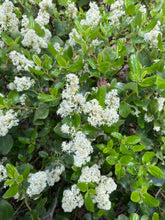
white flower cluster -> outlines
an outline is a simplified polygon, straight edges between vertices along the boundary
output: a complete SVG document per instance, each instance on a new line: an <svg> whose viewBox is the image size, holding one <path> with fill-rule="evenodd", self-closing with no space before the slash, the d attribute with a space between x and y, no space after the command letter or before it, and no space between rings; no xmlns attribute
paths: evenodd
<svg viewBox="0 0 165 220"><path fill-rule="evenodd" d="M8 130L15 126L17 126L19 121L17 118L17 113L15 112L12 109L8 110L4 115L2 110L0 110L0 135L1 136L5 136L8 132Z"/></svg>
<svg viewBox="0 0 165 220"><path fill-rule="evenodd" d="M4 42L0 40L0 47L1 49L5 47L5 43Z"/></svg>
<svg viewBox="0 0 165 220"><path fill-rule="evenodd" d="M81 94L80 93L76 93L79 89L79 80L77 76L73 74L69 74L65 77L67 78L67 82L66 87L62 94L63 101L61 102L60 107L57 112L59 114L63 117L65 117L70 114L74 111L81 113L82 112L86 114L88 114L88 119L87 119L90 124L95 127L98 126L106 125L110 126L115 123L119 120L119 116L117 112L117 111L119 107L119 98L117 95L117 90L114 89L106 94L105 103L106 106L104 110L97 100L95 99L89 100L91 101L86 102L86 98Z"/></svg>
<svg viewBox="0 0 165 220"><path fill-rule="evenodd" d="M95 99L93 99L85 103L83 110L84 113L89 115L87 120L91 125L95 127L98 126L106 125L110 126L115 123L119 120L119 116L117 112L117 111L119 107L119 98L117 95L117 90L114 89L106 94L105 103L106 106L104 110L101 106L100 106L98 101Z"/></svg>
<svg viewBox="0 0 165 220"><path fill-rule="evenodd" d="M57 41L54 45L55 50L58 52L60 52L61 48L60 44L59 44Z"/></svg>
<svg viewBox="0 0 165 220"><path fill-rule="evenodd" d="M160 30L160 23L161 25L160 21L158 21L154 28L149 32L144 34L144 40L149 43L151 47L157 47L158 45L158 36L159 34L163 35L162 34Z"/></svg>
<svg viewBox="0 0 165 220"><path fill-rule="evenodd" d="M75 183L74 186L73 184L70 190L68 189L69 190L64 190L63 194L62 203L62 207L65 212L72 212L72 210L76 208L78 206L79 208L83 206L84 202L83 198L80 192L80 190L76 185Z"/></svg>
<svg viewBox="0 0 165 220"><path fill-rule="evenodd" d="M15 89L19 92L30 89L34 84L36 82L32 79L31 81L30 77L22 76L24 77L18 77L16 76L13 83L8 84L8 88L12 90Z"/></svg>
<svg viewBox="0 0 165 220"><path fill-rule="evenodd" d="M145 5L141 5L139 9L139 10L142 14L146 14L147 12L146 6Z"/></svg>
<svg viewBox="0 0 165 220"><path fill-rule="evenodd" d="M68 2L67 9L65 13L68 17L74 19L76 17L77 13L77 9L74 3L71 3L69 0Z"/></svg>
<svg viewBox="0 0 165 220"><path fill-rule="evenodd" d="M49 186L53 186L56 181L57 183L60 179L60 176L65 169L64 165L59 165L61 166L57 166L55 169L51 169L51 171L47 170L46 171L47 178L47 182Z"/></svg>
<svg viewBox="0 0 165 220"><path fill-rule="evenodd" d="M27 189L26 193L27 193L29 197L33 197L35 195L39 195L46 187L48 183L49 186L53 186L56 181L57 183L60 179L60 176L65 169L66 168L62 165L60 165L50 171L49 170L36 172L35 174L29 174L28 180L27 180L30 184Z"/></svg>
<svg viewBox="0 0 165 220"><path fill-rule="evenodd" d="M69 37L68 44L69 46L74 47L76 44L76 40L75 42L74 36L75 34L75 37L79 39L79 40L83 39L81 37L75 28L74 27L70 33L69 32Z"/></svg>
<svg viewBox="0 0 165 220"><path fill-rule="evenodd" d="M64 141L62 144L62 149L64 152L73 153L74 153L74 165L78 167L80 167L87 162L91 161L90 160L90 156L89 156L93 151L93 149L90 142L86 137L81 131L78 131L75 135L73 139L73 140L68 143Z"/></svg>
<svg viewBox="0 0 165 220"><path fill-rule="evenodd" d="M97 207L100 209L109 210L111 207L111 203L109 199L109 195L115 190L116 190L117 186L114 181L111 177L101 176L99 184L95 189L97 194L93 195L93 203L97 203Z"/></svg>
<svg viewBox="0 0 165 220"><path fill-rule="evenodd" d="M81 107L85 102L86 101L85 97L81 94L76 94L79 88L79 81L78 77L74 74L69 74L66 76L66 80L67 82L65 90L62 92L62 96L63 100L60 105L60 107L57 112L57 114L59 114L63 117L64 117L70 114L75 110L78 112L81 112Z"/></svg>
<svg viewBox="0 0 165 220"><path fill-rule="evenodd" d="M99 41L98 39L94 39L94 41L93 39L90 45L92 47L96 47L100 45L103 41Z"/></svg>
<svg viewBox="0 0 165 220"><path fill-rule="evenodd" d="M9 58L10 58L14 66L16 66L16 70L19 72L20 71L29 71L28 67L29 67L33 68L34 66L34 62L29 60L22 54L16 51L11 51L9 54Z"/></svg>
<svg viewBox="0 0 165 220"><path fill-rule="evenodd" d="M46 12L47 8L52 7L52 0L46 1L48 0L44 0L39 3L40 8L37 16L35 20L41 27L44 31L45 33L44 37L41 37L36 34L35 30L31 29L28 28L29 20L25 14L23 17L22 22L22 26L21 33L24 38L22 41L23 46L31 48L37 53L40 53L42 48L47 48L48 46L48 41L49 41L51 37L51 33L47 28L43 27L49 23L50 16L48 12L47 11Z"/></svg>
<svg viewBox="0 0 165 220"><path fill-rule="evenodd" d="M152 115L150 115L146 113L144 116L144 120L148 123L149 123L154 120L154 116Z"/></svg>
<svg viewBox="0 0 165 220"><path fill-rule="evenodd" d="M79 178L78 182L83 182L87 183L87 184L91 182L96 183L98 184L100 180L101 174L99 168L99 166L95 164L91 167L89 167L87 166L82 168L81 172L81 176Z"/></svg>
<svg viewBox="0 0 165 220"><path fill-rule="evenodd" d="M35 174L30 174L27 181L29 182L27 183L30 183L29 187L27 189L26 193L27 193L29 197L33 197L34 195L38 195L46 188L47 184L47 177L46 172L42 171L38 171L40 172L36 172Z"/></svg>
<svg viewBox="0 0 165 220"><path fill-rule="evenodd" d="M110 24L113 26L118 26L119 24L119 20L124 14L125 16L125 13L123 9L122 9L124 2L123 0L117 0L119 1L115 1L114 4L111 5L111 9L110 20L111 20Z"/></svg>
<svg viewBox="0 0 165 220"><path fill-rule="evenodd" d="M29 4L30 2L33 6L34 5L37 3L36 0L29 0Z"/></svg>
<svg viewBox="0 0 165 220"><path fill-rule="evenodd" d="M162 111L164 106L165 98L161 97L159 97L158 99L157 97L158 105L158 110L161 111Z"/></svg>
<svg viewBox="0 0 165 220"><path fill-rule="evenodd" d="M6 31L8 30L12 32L13 31L17 31L18 29L18 25L19 21L17 17L16 18L16 14L12 11L14 11L14 6L12 2L8 0L5 0L1 6L0 4L0 34L2 31Z"/></svg>
<svg viewBox="0 0 165 220"><path fill-rule="evenodd" d="M6 169L1 163L0 166L0 182L4 181L8 176L6 170Z"/></svg>
<svg viewBox="0 0 165 220"><path fill-rule="evenodd" d="M73 136L74 136L75 132L75 128L73 127L68 126L67 124L63 124L61 127L61 131L64 133L69 134Z"/></svg>
<svg viewBox="0 0 165 220"><path fill-rule="evenodd" d="M93 203L97 203L98 208L100 209L109 210L111 207L111 203L109 200L109 194L111 194L115 189L116 191L117 186L114 181L111 177L102 176L100 173L99 166L96 164L89 168L88 166L82 168L82 170L80 178L79 178L78 182L83 182L87 183L87 184L91 182L96 183L98 184L95 189L96 190L96 194L92 196Z"/></svg>
<svg viewBox="0 0 165 220"><path fill-rule="evenodd" d="M26 95L24 94L22 94L19 99L22 106L23 105L24 107L26 100Z"/></svg>
<svg viewBox="0 0 165 220"><path fill-rule="evenodd" d="M90 9L89 9L86 14L86 18L85 20L81 20L80 24L82 25L86 25L90 26L95 27L99 24L100 18L101 18L99 8L95 2L90 2L89 7L90 5Z"/></svg>

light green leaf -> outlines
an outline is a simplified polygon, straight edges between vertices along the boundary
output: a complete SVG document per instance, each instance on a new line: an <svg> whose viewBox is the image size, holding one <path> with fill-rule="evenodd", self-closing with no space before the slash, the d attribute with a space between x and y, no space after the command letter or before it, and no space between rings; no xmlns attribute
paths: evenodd
<svg viewBox="0 0 165 220"><path fill-rule="evenodd" d="M134 202L139 202L140 200L140 196L138 191L133 191L131 194L131 200Z"/></svg>
<svg viewBox="0 0 165 220"><path fill-rule="evenodd" d="M164 176L164 175L160 168L156 166L152 165L151 165L149 166L148 167L148 172L152 175L158 178L163 178Z"/></svg>
<svg viewBox="0 0 165 220"><path fill-rule="evenodd" d="M7 163L5 169L6 167L7 175L11 178L15 178L18 174L18 172L15 166L11 164Z"/></svg>
<svg viewBox="0 0 165 220"><path fill-rule="evenodd" d="M88 211L94 212L94 205L90 196L88 193L86 193L85 198L85 206Z"/></svg>
<svg viewBox="0 0 165 220"><path fill-rule="evenodd" d="M15 184L12 184L10 188L7 190L3 196L4 199L7 199L15 196L18 191L18 187L17 183L13 183Z"/></svg>
<svg viewBox="0 0 165 220"><path fill-rule="evenodd" d="M119 113L122 117L126 118L131 111L131 108L129 104L125 102L123 102L122 104L121 102L119 109Z"/></svg>
<svg viewBox="0 0 165 220"><path fill-rule="evenodd" d="M79 182L81 183L77 183L77 185L79 188L81 192L86 192L88 189L88 185L84 182Z"/></svg>
<svg viewBox="0 0 165 220"><path fill-rule="evenodd" d="M144 193L142 196L142 199L145 204L151 207L158 207L159 205L159 200L156 199L148 193Z"/></svg>

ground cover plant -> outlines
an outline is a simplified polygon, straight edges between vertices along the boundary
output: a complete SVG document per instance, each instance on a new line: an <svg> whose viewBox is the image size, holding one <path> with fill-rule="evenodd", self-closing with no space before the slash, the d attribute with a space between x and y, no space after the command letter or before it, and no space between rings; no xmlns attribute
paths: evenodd
<svg viewBox="0 0 165 220"><path fill-rule="evenodd" d="M76 0L72 1L62 0L6 0L0 2L0 133L0 219L5 220L19 219L26 220L32 219L37 220L51 219L60 220L78 219L91 220L103 219L116 220L165 220L165 164L164 160L165 148L165 69L164 65L165 53L165 0L106 0L100 1Z"/></svg>

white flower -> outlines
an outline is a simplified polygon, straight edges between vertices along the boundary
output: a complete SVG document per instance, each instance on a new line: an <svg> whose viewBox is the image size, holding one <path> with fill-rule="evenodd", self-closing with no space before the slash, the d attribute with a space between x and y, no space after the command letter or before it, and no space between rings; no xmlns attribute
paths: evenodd
<svg viewBox="0 0 165 220"><path fill-rule="evenodd" d="M29 67L33 68L34 66L34 62L27 59L24 55L20 53L15 51L11 51L9 54L9 58L10 58L14 66L16 66L17 71L29 71L28 67Z"/></svg>
<svg viewBox="0 0 165 220"><path fill-rule="evenodd" d="M62 144L62 150L65 152L71 153L72 151L74 154L74 165L78 167L80 167L87 162L91 161L90 160L90 156L89 156L93 151L93 149L90 142L86 137L81 131L77 131L79 132L75 133L75 138L74 136L73 140L68 143L64 142Z"/></svg>
<svg viewBox="0 0 165 220"><path fill-rule="evenodd" d="M149 32L144 34L144 40L149 43L150 43L150 46L153 47L157 47L158 45L158 39L157 39L159 34L163 35L162 34L160 30L160 26L159 28L160 24L160 22L158 21L154 28Z"/></svg>
<svg viewBox="0 0 165 220"><path fill-rule="evenodd" d="M117 186L114 181L111 177L101 176L99 184L95 189L97 194L93 195L93 201L95 204L96 202L99 209L109 210L111 207L111 203L109 199L109 194L111 194L115 189L116 191Z"/></svg>
<svg viewBox="0 0 165 220"><path fill-rule="evenodd" d="M144 120L148 123L154 120L154 116L152 115L148 115L147 112L144 116Z"/></svg>
<svg viewBox="0 0 165 220"><path fill-rule="evenodd" d="M153 129L154 130L158 132L159 130L160 132L160 127L158 126L154 126Z"/></svg>
<svg viewBox="0 0 165 220"><path fill-rule="evenodd" d="M25 93L24 95L23 93L20 97L20 101L21 105L25 105L26 97Z"/></svg>
<svg viewBox="0 0 165 220"><path fill-rule="evenodd" d="M51 8L52 6L52 0L44 0L40 2L39 5L42 10L46 10L47 8Z"/></svg>
<svg viewBox="0 0 165 220"><path fill-rule="evenodd" d="M60 176L65 169L66 168L62 165L58 166L54 169L50 170L52 171L46 170L47 180L47 182L49 186L53 186L56 181L57 183L60 179Z"/></svg>
<svg viewBox="0 0 165 220"><path fill-rule="evenodd" d="M142 14L146 14L147 10L145 5L141 5L139 9L139 10Z"/></svg>
<svg viewBox="0 0 165 220"><path fill-rule="evenodd" d="M67 14L65 15L69 15L67 16L73 19L76 17L77 13L77 9L74 3L72 3L68 2L68 4L67 9L65 13Z"/></svg>
<svg viewBox="0 0 165 220"><path fill-rule="evenodd" d="M78 205L79 209L84 203L83 197L82 196L78 187L74 184L73 186L72 184L71 190L67 189L69 190L64 190L63 194L62 203L62 207L65 213L66 212L72 212L72 210L76 208Z"/></svg>
<svg viewBox="0 0 165 220"><path fill-rule="evenodd" d="M99 183L101 176L99 168L99 166L95 164L91 167L89 167L87 166L82 168L81 175L78 181L79 182L83 182L87 183L87 184L91 182L95 183Z"/></svg>
<svg viewBox="0 0 165 220"><path fill-rule="evenodd" d="M90 9L87 11L86 16L86 20L81 20L81 25L86 25L90 26L95 27L99 24L100 18L101 18L99 9L96 3L94 2L90 2L89 7L90 5Z"/></svg>
<svg viewBox="0 0 165 220"><path fill-rule="evenodd" d="M59 44L57 41L54 45L55 50L58 52L60 52L61 48L60 44Z"/></svg>
<svg viewBox="0 0 165 220"><path fill-rule="evenodd" d="M13 83L14 83L14 85L10 83L8 86L8 88L11 88L9 89L13 88L15 89L19 92L30 89L34 84L36 82L32 79L31 81L30 77L24 77L26 76L21 77L18 77L16 76Z"/></svg>
<svg viewBox="0 0 165 220"><path fill-rule="evenodd" d="M0 135L1 136L5 136L8 132L8 130L15 126L17 126L19 121L17 118L17 113L16 113L15 113L12 109L8 110L4 115L2 110L0 110Z"/></svg>
<svg viewBox="0 0 165 220"><path fill-rule="evenodd" d="M6 169L1 163L0 166L0 182L4 181L8 176L6 170Z"/></svg>
<svg viewBox="0 0 165 220"><path fill-rule="evenodd" d="M96 47L100 45L103 41L99 41L98 39L94 39L94 41L93 39L90 45L92 47Z"/></svg>
<svg viewBox="0 0 165 220"><path fill-rule="evenodd" d="M81 36L80 36L75 28L73 28L71 32L69 34L69 38L68 45L72 46L71 47L75 46L76 42L74 38L74 34L75 36L75 37L79 39L80 41L82 39Z"/></svg>
<svg viewBox="0 0 165 220"><path fill-rule="evenodd" d="M38 195L46 188L47 184L47 176L46 172L42 171L38 171L40 172L36 172L35 174L30 174L27 180L28 182L29 183L30 183L29 187L27 189L26 193L27 193L29 197L33 197L34 195Z"/></svg>
<svg viewBox="0 0 165 220"><path fill-rule="evenodd" d="M125 12L122 8L123 4L124 4L123 0L117 0L119 1L115 1L114 4L111 5L111 9L110 20L110 25L114 26L118 26L119 25L119 21L120 17L121 17L126 14L125 13Z"/></svg>
<svg viewBox="0 0 165 220"><path fill-rule="evenodd" d="M5 0L1 6L0 4L0 34L3 31L7 31L7 30L11 31L11 32L19 30L18 29L18 27L19 21L14 12L14 6L12 2L8 0Z"/></svg>
<svg viewBox="0 0 165 220"><path fill-rule="evenodd" d="M159 112L162 111L162 110L164 106L165 98L161 97L159 97L158 99L157 97L158 104L158 108Z"/></svg>

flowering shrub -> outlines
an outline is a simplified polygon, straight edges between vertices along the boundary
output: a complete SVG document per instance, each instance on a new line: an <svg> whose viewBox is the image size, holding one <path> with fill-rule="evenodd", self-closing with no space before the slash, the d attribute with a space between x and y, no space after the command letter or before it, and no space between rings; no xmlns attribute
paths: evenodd
<svg viewBox="0 0 165 220"><path fill-rule="evenodd" d="M63 0L5 0L0 3L0 69L1 73L0 90L0 185L1 189L0 212L0 219L6 220L13 219L72 219L147 220L165 220L165 169L164 165L165 143L165 70L164 64L165 52L164 36L165 32L165 2L161 0L105 0L101 1L75 0L71 1Z"/></svg>

